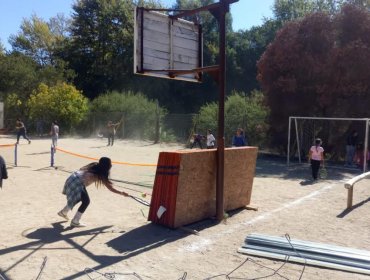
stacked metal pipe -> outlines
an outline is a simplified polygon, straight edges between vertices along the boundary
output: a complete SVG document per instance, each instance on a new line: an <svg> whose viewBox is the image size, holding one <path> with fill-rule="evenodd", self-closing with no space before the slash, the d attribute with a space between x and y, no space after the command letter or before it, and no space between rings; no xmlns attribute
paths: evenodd
<svg viewBox="0 0 370 280"><path fill-rule="evenodd" d="M336 246L327 244L296 240L290 240L289 236L283 237L279 237L257 234L251 234L246 237L244 245L238 249L240 253L276 259L287 260L291 262L295 262L318 266L366 274L370 274L370 252L368 251Z"/></svg>

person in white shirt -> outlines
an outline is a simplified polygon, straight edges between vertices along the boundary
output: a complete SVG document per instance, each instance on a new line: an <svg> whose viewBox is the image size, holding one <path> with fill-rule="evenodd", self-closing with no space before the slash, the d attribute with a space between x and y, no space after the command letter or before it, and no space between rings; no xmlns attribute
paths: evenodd
<svg viewBox="0 0 370 280"><path fill-rule="evenodd" d="M52 146L55 147L57 146L57 142L59 137L59 125L58 127L57 121L53 121L52 124L50 133L52 140Z"/></svg>
<svg viewBox="0 0 370 280"><path fill-rule="evenodd" d="M212 133L213 132L209 129L207 132L207 149L211 149L215 147L215 142L216 140Z"/></svg>
<svg viewBox="0 0 370 280"><path fill-rule="evenodd" d="M324 166L324 150L322 146L322 142L320 138L317 138L315 141L315 145L310 148L309 153L309 162L311 163L312 175L313 179L316 180L318 179L318 173L321 163L323 168Z"/></svg>

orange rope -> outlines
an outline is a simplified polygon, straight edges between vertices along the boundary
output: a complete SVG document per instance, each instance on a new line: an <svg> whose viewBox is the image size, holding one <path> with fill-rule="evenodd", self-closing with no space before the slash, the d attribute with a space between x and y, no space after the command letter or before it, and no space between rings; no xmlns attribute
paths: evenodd
<svg viewBox="0 0 370 280"><path fill-rule="evenodd" d="M0 147L12 147L16 145L17 144L0 144Z"/></svg>
<svg viewBox="0 0 370 280"><path fill-rule="evenodd" d="M55 149L65 153L70 154L75 156L92 160L98 161L100 159L96 158L90 157L75 153L67 151L63 149L56 147L55 148ZM157 166L157 164L150 164L132 163L126 162L112 161L112 164L117 164L133 166Z"/></svg>

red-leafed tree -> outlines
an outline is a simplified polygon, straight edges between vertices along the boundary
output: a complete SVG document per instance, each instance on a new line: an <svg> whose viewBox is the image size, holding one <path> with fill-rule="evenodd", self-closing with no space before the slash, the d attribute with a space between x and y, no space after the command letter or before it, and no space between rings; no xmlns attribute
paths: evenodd
<svg viewBox="0 0 370 280"><path fill-rule="evenodd" d="M370 117L370 11L351 5L345 5L338 14L333 16L323 13L315 13L297 21L286 23L278 33L257 64L258 70L258 79L266 96L266 101L271 110L270 117L271 136L274 145L285 146L288 120L289 116L346 117Z"/></svg>

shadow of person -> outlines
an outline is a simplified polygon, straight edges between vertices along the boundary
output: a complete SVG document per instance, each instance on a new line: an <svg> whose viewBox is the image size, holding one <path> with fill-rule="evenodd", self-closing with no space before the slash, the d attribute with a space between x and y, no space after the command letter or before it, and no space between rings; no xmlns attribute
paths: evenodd
<svg viewBox="0 0 370 280"><path fill-rule="evenodd" d="M315 182L315 181L311 179L306 179L308 180L304 180L299 183L299 184L303 186L310 185L314 184Z"/></svg>

